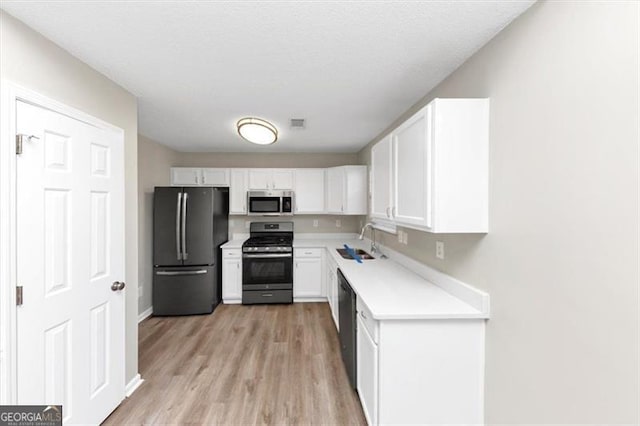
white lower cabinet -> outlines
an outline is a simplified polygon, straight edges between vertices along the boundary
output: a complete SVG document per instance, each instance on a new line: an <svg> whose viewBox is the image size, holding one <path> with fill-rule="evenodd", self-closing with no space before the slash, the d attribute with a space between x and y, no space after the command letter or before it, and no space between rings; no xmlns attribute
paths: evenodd
<svg viewBox="0 0 640 426"><path fill-rule="evenodd" d="M335 326L339 331L339 317L338 294L337 265L333 260L330 253L326 253L326 259L325 280L326 294Z"/></svg>
<svg viewBox="0 0 640 426"><path fill-rule="evenodd" d="M223 303L229 304L232 303L241 303L242 299L242 266L241 249L223 249L222 272L222 293Z"/></svg>
<svg viewBox="0 0 640 426"><path fill-rule="evenodd" d="M323 285L322 262L322 248L296 248L294 251L294 274L293 293L295 301L303 301L299 299L307 299L316 300L324 296Z"/></svg>
<svg viewBox="0 0 640 426"><path fill-rule="evenodd" d="M360 400L368 423L372 425L385 424L483 424L484 354L484 331L485 323L483 319L432 319L374 320L365 304L358 297L357 306L357 387Z"/></svg>
<svg viewBox="0 0 640 426"><path fill-rule="evenodd" d="M367 330L365 324L358 315L357 347L356 351L357 355L357 383L358 393L366 419L369 424L378 424L376 414L378 390L378 346Z"/></svg>

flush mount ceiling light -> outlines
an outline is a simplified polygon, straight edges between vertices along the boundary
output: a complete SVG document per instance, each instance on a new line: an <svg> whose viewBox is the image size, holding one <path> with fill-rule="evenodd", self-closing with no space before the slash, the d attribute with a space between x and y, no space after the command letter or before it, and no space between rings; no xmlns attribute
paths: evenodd
<svg viewBox="0 0 640 426"><path fill-rule="evenodd" d="M264 120L257 118L248 117L240 119L237 123L237 130L240 136L251 143L262 145L267 145L276 142L278 136L278 132L275 126Z"/></svg>

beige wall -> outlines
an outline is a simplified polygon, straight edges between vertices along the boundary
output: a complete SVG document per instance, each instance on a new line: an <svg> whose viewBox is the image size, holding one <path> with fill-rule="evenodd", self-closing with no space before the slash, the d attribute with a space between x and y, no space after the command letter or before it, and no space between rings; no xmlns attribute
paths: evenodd
<svg viewBox="0 0 640 426"><path fill-rule="evenodd" d="M282 217L276 218L249 216L230 216L230 234L249 234L248 223L255 221L290 221L294 222L294 233L359 233L361 228L364 224L364 216L315 215L297 215L292 217ZM314 220L318 220L318 227L313 227ZM338 227L337 221L340 222Z"/></svg>
<svg viewBox="0 0 640 426"><path fill-rule="evenodd" d="M178 162L179 153L142 135L138 135L138 203L139 209L138 213L139 219L138 231L139 239L139 253L138 312L142 313L152 306L152 296L153 214L153 194L155 186L168 186L170 182L170 174L169 169Z"/></svg>
<svg viewBox="0 0 640 426"><path fill-rule="evenodd" d="M122 88L20 22L4 12L0 10L0 77L80 110L123 129L125 136L125 229L127 235L137 235L138 220L137 213L137 102L135 97ZM138 254L137 238L126 239L126 270L124 278L127 282L126 301L126 383L138 373L137 308Z"/></svg>
<svg viewBox="0 0 640 426"><path fill-rule="evenodd" d="M615 3L543 2L536 4L399 119L390 129L435 97L490 97L491 103L490 170L490 232L486 235L436 235L408 230L408 245L398 245L395 237L386 233L383 244L483 289L491 294L492 312L487 331L486 386L486 419L489 424L588 424L638 423L639 386L638 269L638 3ZM445 241L445 261L435 259L435 240ZM370 146L361 152L361 161L369 163Z"/></svg>
<svg viewBox="0 0 640 426"><path fill-rule="evenodd" d="M359 157L357 153L352 154L332 153L255 153L182 153L180 160L178 165L186 167L255 167L294 168L331 167L335 166L359 164Z"/></svg>

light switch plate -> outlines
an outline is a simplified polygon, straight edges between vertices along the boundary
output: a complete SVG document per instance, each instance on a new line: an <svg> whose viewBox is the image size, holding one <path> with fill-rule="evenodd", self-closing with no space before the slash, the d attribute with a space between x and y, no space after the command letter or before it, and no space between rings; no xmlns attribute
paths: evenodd
<svg viewBox="0 0 640 426"><path fill-rule="evenodd" d="M441 241L437 241L436 244L436 257L439 259L444 259L444 243Z"/></svg>
<svg viewBox="0 0 640 426"><path fill-rule="evenodd" d="M402 230L398 230L397 233L398 242L401 243L403 242L403 234L404 232Z"/></svg>
<svg viewBox="0 0 640 426"><path fill-rule="evenodd" d="M338 219L336 221L336 227L339 228L341 227L341 221L342 220Z"/></svg>
<svg viewBox="0 0 640 426"><path fill-rule="evenodd" d="M313 227L317 228L318 226L318 220L316 219L314 220L313 221Z"/></svg>
<svg viewBox="0 0 640 426"><path fill-rule="evenodd" d="M402 237L402 243L406 245L408 244L408 234L407 232L403 232Z"/></svg>

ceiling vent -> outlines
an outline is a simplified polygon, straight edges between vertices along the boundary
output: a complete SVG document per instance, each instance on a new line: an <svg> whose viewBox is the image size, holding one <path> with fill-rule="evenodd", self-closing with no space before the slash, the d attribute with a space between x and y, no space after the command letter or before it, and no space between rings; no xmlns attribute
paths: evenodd
<svg viewBox="0 0 640 426"><path fill-rule="evenodd" d="M290 127L293 129L304 129L305 127L305 119L301 118L295 118L290 120Z"/></svg>

